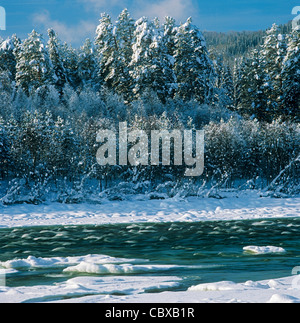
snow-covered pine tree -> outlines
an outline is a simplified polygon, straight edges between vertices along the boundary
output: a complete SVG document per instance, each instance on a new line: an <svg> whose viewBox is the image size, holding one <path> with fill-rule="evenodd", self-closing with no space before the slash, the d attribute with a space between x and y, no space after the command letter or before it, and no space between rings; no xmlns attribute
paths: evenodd
<svg viewBox="0 0 300 323"><path fill-rule="evenodd" d="M68 43L64 43L61 48L62 53L63 65L63 66L65 70L67 79L67 84L65 85L69 84L75 89L77 89L81 83L81 81L78 72L78 66L79 58L78 53L76 49L72 48L72 46L67 44Z"/></svg>
<svg viewBox="0 0 300 323"><path fill-rule="evenodd" d="M175 42L175 36L177 32L177 28L175 24L176 22L174 18L167 16L162 27L163 28L162 45L167 54L168 69L168 73L173 73L170 76L173 83L171 85L170 83L169 98L173 98L177 89L177 79L174 70L174 66L175 62L174 58L175 52L174 54Z"/></svg>
<svg viewBox="0 0 300 323"><path fill-rule="evenodd" d="M115 68L114 77L112 80L112 85L114 89L118 94L123 96L126 101L132 100L132 81L130 73L131 69L130 64L133 52L132 45L133 47L134 32L135 28L134 25L134 21L131 17L127 9L124 9L119 16L116 23L115 32L116 41L118 48L118 59L114 61L114 70Z"/></svg>
<svg viewBox="0 0 300 323"><path fill-rule="evenodd" d="M287 53L283 65L282 80L283 78L283 99L284 109L287 115L293 117L298 123L300 120L300 58L300 34L299 30L294 30L289 37Z"/></svg>
<svg viewBox="0 0 300 323"><path fill-rule="evenodd" d="M22 88L25 92L28 95L39 87L43 85L49 84L53 84L53 68L47 51L43 41L42 36L33 30L29 36L21 45L17 52L16 61L17 61L16 68L16 84Z"/></svg>
<svg viewBox="0 0 300 323"><path fill-rule="evenodd" d="M20 38L16 36L18 35L14 34L13 34L11 39L13 44L14 52L15 57L20 49L22 42Z"/></svg>
<svg viewBox="0 0 300 323"><path fill-rule="evenodd" d="M265 85L266 91L268 98L268 106L267 108L270 115L277 117L283 114L281 110L282 106L283 93L282 84L282 69L283 61L286 55L286 44L285 35L281 35L279 32L279 27L275 24L273 24L272 28L267 31L267 35L264 40L264 44L262 45L261 56L263 67L268 78Z"/></svg>
<svg viewBox="0 0 300 323"><path fill-rule="evenodd" d="M56 87L60 94L61 96L62 94L63 88L67 81L66 73L65 69L63 65L63 62L61 50L61 45L59 40L54 30L49 28L48 33L49 39L48 44L48 48L50 59L52 63L54 75L54 82Z"/></svg>
<svg viewBox="0 0 300 323"><path fill-rule="evenodd" d="M112 87L113 82L115 75L115 65L118 58L118 46L115 35L115 29L111 21L111 17L106 13L102 13L101 16L100 22L96 30L95 46L97 51L99 62L99 73L100 82L102 82L110 88Z"/></svg>
<svg viewBox="0 0 300 323"><path fill-rule="evenodd" d="M155 33L155 27L153 23L149 22L147 17L142 17L136 21L135 26L134 39L133 50L133 54L131 64L132 70L131 74L134 81L134 85L133 92L136 98L140 97L141 93L145 90L146 87L149 87L150 79L150 72L148 69L150 64L151 59L149 53L150 46L154 37Z"/></svg>
<svg viewBox="0 0 300 323"><path fill-rule="evenodd" d="M87 85L91 87L95 86L96 80L97 63L94 51L91 40L87 38L84 44L81 48L79 54L78 71L78 75L81 81L83 87Z"/></svg>
<svg viewBox="0 0 300 323"><path fill-rule="evenodd" d="M165 20L163 26L164 33L163 36L163 42L165 47L166 45L168 55L170 55L170 56L171 61L174 55L175 41L175 36L177 32L176 22L174 18L167 16L166 15Z"/></svg>
<svg viewBox="0 0 300 323"><path fill-rule="evenodd" d="M180 25L175 36L175 63L174 68L177 79L178 86L177 95L185 100L189 100L194 98L201 103L209 103L213 92L215 73L212 62L209 58L204 38L198 28L192 24L192 20L190 17L186 23Z"/></svg>
<svg viewBox="0 0 300 323"><path fill-rule="evenodd" d="M136 98L140 98L143 93L146 89L151 89L157 94L161 101L165 101L172 93L174 87L175 79L170 58L167 52L166 45L164 47L162 30L158 26L158 21L150 21L145 16L136 21L135 40L133 47L133 54L131 63L132 69L132 76L134 80L134 85L133 92Z"/></svg>
<svg viewBox="0 0 300 323"><path fill-rule="evenodd" d="M215 93L217 94L218 104L224 107L232 108L234 97L234 90L233 77L230 68L228 64L224 63L222 57L217 57L217 58L213 60L214 66L216 73L217 77L216 78L216 86Z"/></svg>
<svg viewBox="0 0 300 323"><path fill-rule="evenodd" d="M9 71L11 80L15 80L16 70L16 61L14 51L15 46L14 42L14 38L9 38L2 42L2 43L0 47L0 71Z"/></svg>
<svg viewBox="0 0 300 323"><path fill-rule="evenodd" d="M223 70L222 72L223 76L222 77L223 81L223 85L222 85L225 94L228 99L228 104L231 106L233 104L234 96L234 90L233 75L231 70L228 64L226 64L223 66Z"/></svg>
<svg viewBox="0 0 300 323"><path fill-rule="evenodd" d="M252 67L252 60L248 57L243 57L237 64L235 74L235 102L237 111L242 115L247 116L251 115L253 113L252 104L249 93L252 92L251 86L252 86L250 79L248 76L248 74ZM259 79L262 76L258 75Z"/></svg>
<svg viewBox="0 0 300 323"><path fill-rule="evenodd" d="M272 115L268 109L268 103L269 99L267 95L269 87L268 88L269 83L265 81L269 78L268 77L263 68L260 53L258 50L253 50L251 53L249 58L245 58L241 65L240 69L239 90L239 94L238 109L242 114L265 121L271 121Z"/></svg>

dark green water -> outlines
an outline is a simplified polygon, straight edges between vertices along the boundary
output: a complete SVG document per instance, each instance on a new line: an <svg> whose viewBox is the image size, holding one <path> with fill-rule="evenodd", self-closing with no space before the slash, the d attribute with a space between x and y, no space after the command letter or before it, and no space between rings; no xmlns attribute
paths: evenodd
<svg viewBox="0 0 300 323"><path fill-rule="evenodd" d="M293 268L300 265L300 219L276 219L260 221L230 221L185 223L141 224L90 226L69 226L5 229L0 229L0 259L2 263L15 259L25 259L31 256L44 258L85 256L90 254L141 260L136 260L135 264L145 264L145 259L147 265L176 265L181 267L172 267L157 271L153 270L131 273L126 275L161 276L176 276L182 278L182 282L173 290L184 290L193 285L203 283L227 280L237 282L244 282L248 280L260 280L290 276ZM7 275L7 286L14 287L59 283L70 278L70 274L64 276L63 269L68 265L49 268L18 268L18 273ZM243 247L251 245L283 247L286 253L261 254L256 255L243 252ZM72 273L73 277L87 275L86 273ZM101 276L99 273L90 275Z"/></svg>

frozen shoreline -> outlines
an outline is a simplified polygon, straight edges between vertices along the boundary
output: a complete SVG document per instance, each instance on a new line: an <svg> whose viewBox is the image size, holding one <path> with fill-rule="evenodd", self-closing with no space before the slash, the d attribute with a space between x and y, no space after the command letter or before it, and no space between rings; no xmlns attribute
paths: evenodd
<svg viewBox="0 0 300 323"><path fill-rule="evenodd" d="M167 303L171 304L188 303L192 304L203 303L300 303L300 276L292 276L284 278L268 280L257 282L249 281L237 284L233 282L227 281L208 284L202 284L194 287L184 292L166 292L155 294L155 297L151 294L130 295L121 297L111 296L107 297L99 296L88 296L81 299L74 299L70 302L77 303L151 303ZM63 303L63 300L58 303Z"/></svg>
<svg viewBox="0 0 300 323"><path fill-rule="evenodd" d="M300 197L282 198L259 197L258 192L251 191L249 192L240 192L238 195L232 194L223 199L203 198L192 197L184 199L150 200L144 200L140 197L126 201L103 201L102 204L65 204L53 203L35 206L36 205L28 205L0 206L0 228L5 228L35 226L74 225L99 225L108 224L131 223L184 222L190 222L228 220L249 220L275 218L300 217Z"/></svg>
<svg viewBox="0 0 300 323"><path fill-rule="evenodd" d="M83 276L70 279L66 282L53 285L46 285L27 287L17 287L13 288L0 286L0 303L32 303L36 302L41 303L107 303L111 304L142 303L166 303L171 304L188 303L192 304L201 303L300 303L300 275L276 279L266 280L258 282L250 281L243 283L236 283L229 281L224 281L193 286L186 291L153 293L147 293L147 290L158 287L175 287L179 280L177 277L147 276L146 277L136 276L121 277L119 276L105 277ZM107 290L107 286L113 286L114 289L124 291L124 295L120 296L109 294Z"/></svg>

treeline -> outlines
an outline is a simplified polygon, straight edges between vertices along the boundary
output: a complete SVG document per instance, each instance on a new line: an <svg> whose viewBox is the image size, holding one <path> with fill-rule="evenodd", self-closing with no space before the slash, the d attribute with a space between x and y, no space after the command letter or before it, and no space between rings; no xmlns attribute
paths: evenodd
<svg viewBox="0 0 300 323"><path fill-rule="evenodd" d="M178 26L173 18L167 17L162 25L157 19L151 21L144 17L135 22L125 9L113 25L108 14L103 14L96 32L95 41L87 40L79 50L59 40L54 30L49 29L47 44L35 30L23 41L14 36L2 42L0 49L0 178L0 195L1 202L6 204L18 202L40 203L51 195L55 201L70 202L79 201L95 195L106 194L114 199L122 198L122 193L149 193L154 198L179 194L198 194L206 190L210 194L219 187L265 188L269 186L280 192L291 193L299 192L299 155L300 151L299 106L299 33L295 32L282 36L275 25L268 32L262 47L253 51L249 57L237 60L233 71L221 56L209 53L202 34L190 19ZM127 121L129 129L162 130L204 128L206 135L205 173L200 179L184 179L184 167L129 167L112 166L100 167L96 162L96 153L99 146L95 141L98 129L117 129L120 121Z"/></svg>
<svg viewBox="0 0 300 323"><path fill-rule="evenodd" d="M59 94L63 94L66 83L78 92L88 85L97 91L102 85L123 97L126 102L130 102L141 97L145 91L153 90L163 102L176 96L187 100L194 98L204 104L212 101L214 82L216 76L212 62L209 58L203 37L197 27L192 25L191 19L177 28L173 18L166 18L165 23L161 26L158 20L151 21L144 17L135 22L125 9L114 26L109 15L103 14L96 32L94 44L88 39L81 49L75 50L69 45L61 43L52 29L48 31L49 39L46 46L41 35L34 31L22 42L15 36L5 41L1 46L0 65L3 69L9 71L11 80L15 82L18 89L23 91L27 96L31 96L39 88L54 85Z"/></svg>
<svg viewBox="0 0 300 323"><path fill-rule="evenodd" d="M3 42L0 48L0 80L2 85L1 104L7 110L1 109L3 118L10 114L11 101L23 96L31 98L39 96L42 102L47 98L60 99L62 103L66 103L65 96L71 87L78 95L87 88L98 94L104 87L122 98L126 104L131 104L151 92L155 94L162 103L176 99L187 101L194 100L199 103L228 108L244 116L269 122L279 117L298 120L300 95L299 76L299 31L292 31L287 34L282 34L283 27L273 26L263 38L263 45L236 59L234 67L224 60L223 53L209 53L203 35L190 19L178 26L173 18L167 16L162 24L156 19L152 21L145 17L134 22L125 8L114 25L109 15L103 13L93 42L88 39L80 49L74 49L66 43L62 44L53 29L48 30L48 40L46 45L41 35L34 31L22 42L15 35ZM232 33L226 39L230 40L229 46L234 44L244 53L246 47L258 41L255 35L249 38L242 33L236 34Z"/></svg>

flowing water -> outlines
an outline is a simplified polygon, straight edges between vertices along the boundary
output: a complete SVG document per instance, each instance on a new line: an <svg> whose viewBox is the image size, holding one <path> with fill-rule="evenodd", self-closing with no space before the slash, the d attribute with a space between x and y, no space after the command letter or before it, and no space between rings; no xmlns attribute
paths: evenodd
<svg viewBox="0 0 300 323"><path fill-rule="evenodd" d="M122 295L130 292L116 284L116 277L126 283L134 281L144 283L148 281L157 281L157 284L151 284L142 292L153 293L167 290L184 291L193 285L210 282L225 281L244 282L248 280L260 280L290 276L293 268L300 265L300 219L275 219L259 221L227 221L187 223L133 224L90 226L27 227L0 230L0 267L10 269L6 276L6 286L11 287L47 285L52 286L60 284L77 277L101 278L106 279L106 289L102 286L98 293ZM255 254L242 250L247 246L272 246L284 248L285 252ZM162 281L173 281L163 285ZM131 292L137 292L135 288Z"/></svg>

